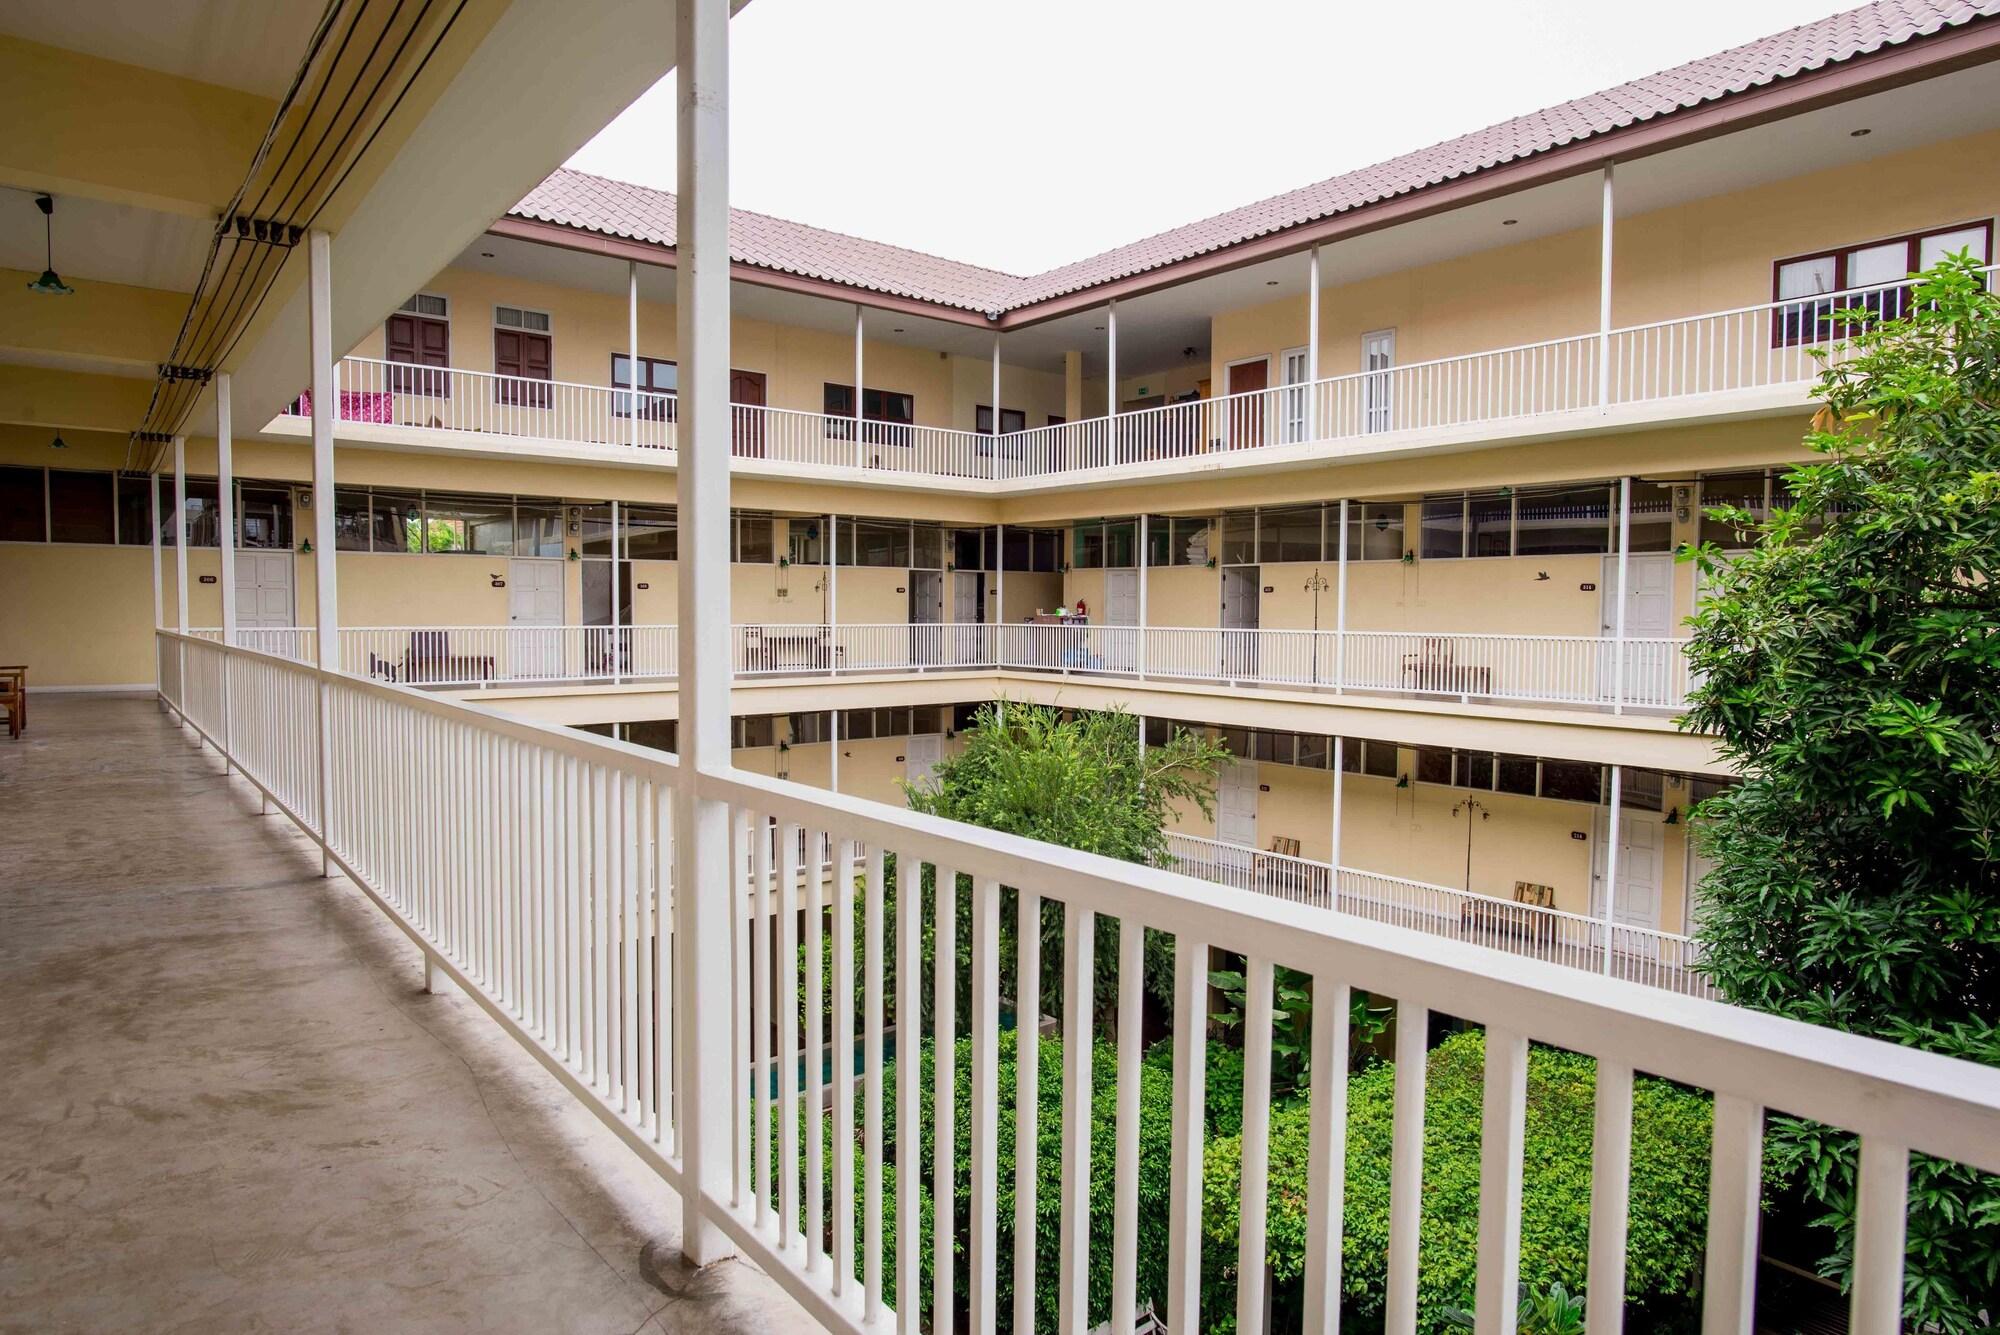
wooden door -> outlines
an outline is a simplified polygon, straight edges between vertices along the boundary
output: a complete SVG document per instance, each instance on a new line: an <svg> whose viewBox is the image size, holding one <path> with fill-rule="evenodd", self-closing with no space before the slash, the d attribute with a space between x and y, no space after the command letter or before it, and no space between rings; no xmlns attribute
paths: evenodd
<svg viewBox="0 0 2000 1335"><path fill-rule="evenodd" d="M765 451L764 416L761 412L735 410L742 408L759 409L766 404L766 377L764 373L732 369L730 383L733 423L732 451L735 455L743 457L763 457Z"/></svg>
<svg viewBox="0 0 2000 1335"><path fill-rule="evenodd" d="M496 402L546 408L550 403L550 392L546 384L528 383L536 381L547 382L552 378L552 341L549 335L510 329L495 329L494 367L496 376L495 389Z"/></svg>
<svg viewBox="0 0 2000 1335"><path fill-rule="evenodd" d="M1228 441L1231 448L1255 448L1265 443L1264 421L1268 407L1265 396L1259 393L1269 386L1269 359L1235 364L1227 368L1228 419L1227 424ZM1239 399L1236 395L1248 395Z"/></svg>
<svg viewBox="0 0 2000 1335"><path fill-rule="evenodd" d="M388 387L391 391L437 397L449 397L449 326L447 322L400 313L389 316L385 326L385 360L393 364L389 370Z"/></svg>

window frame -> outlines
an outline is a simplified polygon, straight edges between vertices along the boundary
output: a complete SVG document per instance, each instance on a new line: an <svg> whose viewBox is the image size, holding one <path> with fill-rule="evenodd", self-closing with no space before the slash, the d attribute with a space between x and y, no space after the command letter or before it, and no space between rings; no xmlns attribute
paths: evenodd
<svg viewBox="0 0 2000 1335"><path fill-rule="evenodd" d="M1994 218L1989 216L1882 237L1853 242L1773 259L1771 270L1771 347L1776 348L1824 343L1839 336L1830 331L1821 334L1809 331L1791 317L1794 311L1800 312L1831 295L1850 290L1848 266L1852 253L1899 244L1906 246L1906 277L1919 271L1922 242L1928 238L1952 232L1975 230L1984 232L1986 265L1994 264ZM1832 292L1810 297L1784 298L1780 291L1782 273L1788 266L1830 259L1835 265ZM1900 315L1911 285L1907 282L1882 285L1876 290L1885 298L1892 293L1899 294L1895 313Z"/></svg>

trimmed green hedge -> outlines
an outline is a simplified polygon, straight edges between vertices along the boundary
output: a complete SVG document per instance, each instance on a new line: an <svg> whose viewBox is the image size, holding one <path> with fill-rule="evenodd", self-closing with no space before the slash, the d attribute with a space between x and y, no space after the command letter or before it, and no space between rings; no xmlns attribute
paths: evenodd
<svg viewBox="0 0 2000 1335"><path fill-rule="evenodd" d="M1645 1315L1628 1314L1628 1328L1666 1331L1692 1321L1705 1237L1711 1118L1710 1098L1660 1080L1635 1081L1626 1298ZM1520 1277L1534 1289L1560 1281L1574 1294L1586 1279L1596 1063L1586 1056L1536 1047L1528 1060ZM1472 1306L1475 1278L1485 1035L1467 1031L1446 1039L1430 1053L1427 1073L1423 1207L1419 1267L1419 1330L1448 1331L1443 1308ZM1395 1066L1384 1062L1350 1079L1342 1281L1343 1310L1367 1326L1379 1324L1385 1298ZM1278 1329L1296 1326L1303 1284L1309 1111L1301 1100L1273 1111L1270 1144L1268 1248ZM1205 1331L1233 1330L1241 1141L1234 1136L1211 1141L1205 1157Z"/></svg>
<svg viewBox="0 0 2000 1335"><path fill-rule="evenodd" d="M1671 1331L1693 1320L1705 1229L1711 1110L1709 1097L1659 1080L1635 1081L1628 1285L1630 1328ZM1596 1063L1574 1054L1535 1047L1530 1051L1523 1196L1522 1279L1539 1288L1558 1281L1576 1293L1585 1281ZM1419 1293L1421 1330L1445 1332L1443 1309L1472 1302L1476 1251L1484 1035L1469 1031L1446 1039L1429 1054ZM1357 1330L1379 1328L1385 1285L1394 1066L1384 1062L1350 1078L1343 1282L1343 1312ZM1203 1331L1233 1331L1240 1167L1241 1053L1212 1042L1207 1082L1210 1140L1204 1160ZM1272 1110L1267 1245L1276 1330L1299 1325L1305 1236L1308 1108L1297 1099ZM1148 1051L1141 1072L1138 1287L1164 1315L1172 1087L1170 1044ZM1062 1043L1040 1040L1037 1188L1038 1331L1056 1328L1056 1259L1060 1230ZM1099 1043L1093 1053L1090 1323L1108 1316L1113 1229L1116 1049ZM998 1294L1001 1330L1011 1330L1014 1192L1014 1043L1008 1035L998 1059ZM961 1311L968 1295L971 1097L969 1040L956 1051L954 1234L955 1287ZM884 1073L884 1273L891 1284L895 1251L895 1066ZM932 1200L928 1185L934 1130L927 1117L916 1148L923 1175L916 1198L923 1226L921 1302L930 1308ZM862 1156L858 1143L855 1158L857 1272L860 1265ZM926 1112L931 1103L932 1053L925 1043L919 1073Z"/></svg>

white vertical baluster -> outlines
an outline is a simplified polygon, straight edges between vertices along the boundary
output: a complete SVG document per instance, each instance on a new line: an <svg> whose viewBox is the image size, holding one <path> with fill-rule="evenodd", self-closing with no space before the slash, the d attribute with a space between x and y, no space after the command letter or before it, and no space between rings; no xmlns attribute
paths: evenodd
<svg viewBox="0 0 2000 1335"><path fill-rule="evenodd" d="M1144 927L1135 917L1128 915L1120 921L1114 1176L1114 1220L1112 1321L1114 1329L1121 1327L1137 1309L1138 1197L1141 1036Z"/></svg>
<svg viewBox="0 0 2000 1335"><path fill-rule="evenodd" d="M881 1311L882 1173L882 1083L884 1006L883 919L884 877L883 850L871 847L867 852L863 900L866 991L864 1023L864 1173L863 1240L864 1317L871 1322L878 1320Z"/></svg>
<svg viewBox="0 0 2000 1335"><path fill-rule="evenodd" d="M1063 1052L1064 1058L1058 1300L1058 1330L1077 1333L1087 1328L1089 1259L1089 1197L1092 1088L1091 1083L1094 995L1094 913L1072 902L1065 904Z"/></svg>
<svg viewBox="0 0 2000 1335"><path fill-rule="evenodd" d="M1244 1074L1241 1150L1240 1207L1237 1270L1237 1326L1240 1331L1264 1330L1270 1087L1274 968L1269 960L1254 958L1247 960Z"/></svg>
<svg viewBox="0 0 2000 1335"><path fill-rule="evenodd" d="M1416 1328L1419 1228L1421 1213L1428 1009L1403 1000L1397 1006L1392 1137L1390 1225L1385 1330L1390 1335L1412 1335Z"/></svg>
<svg viewBox="0 0 2000 1335"><path fill-rule="evenodd" d="M1513 1332L1516 1324L1528 1045L1524 1035L1488 1026L1486 1042L1481 1138L1481 1164L1475 1308L1480 1331Z"/></svg>
<svg viewBox="0 0 2000 1335"><path fill-rule="evenodd" d="M1192 1331L1200 1328L1200 1310L1203 1194L1202 1179L1205 1126L1207 943L1182 936L1175 941L1173 1101L1172 1117L1167 1290L1167 1321L1170 1331Z"/></svg>
<svg viewBox="0 0 2000 1335"><path fill-rule="evenodd" d="M970 1205L972 1230L968 1282L971 1302L969 1328L973 1335L995 1335L998 1317L997 1264L998 1236L998 1113L999 985L1000 887L996 880L980 879L974 883L971 934L972 963Z"/></svg>
<svg viewBox="0 0 2000 1335"><path fill-rule="evenodd" d="M833 1257L832 1285L835 1295L845 1295L855 1283L854 1206L854 1023L855 1019L854 922L854 842L846 838L834 842L831 873L833 969L830 994L831 1000L833 1102L832 1161Z"/></svg>
<svg viewBox="0 0 2000 1335"><path fill-rule="evenodd" d="M805 1215L806 1267L810 1273L824 1263L824 1193L823 1160L825 1133L824 1020L824 917L821 905L818 830L804 830L807 841L802 880L802 928L804 935L805 1010L802 1052L805 1086Z"/></svg>
<svg viewBox="0 0 2000 1335"><path fill-rule="evenodd" d="M1039 1110L1040 976L1041 898L1030 890L1020 890L1017 899L1017 940L1015 1174L1016 1203L1013 1268L1014 1297L1013 1330L1023 1332L1035 1330L1035 1299Z"/></svg>
<svg viewBox="0 0 2000 1335"><path fill-rule="evenodd" d="M918 1160L920 1116L920 1068L918 1045L921 1035L921 861L906 851L899 854L896 869L897 928L896 1021L899 1045L897 1093L895 1296L898 1328L907 1335L917 1335L921 1331L918 1178L921 1170Z"/></svg>
<svg viewBox="0 0 2000 1335"><path fill-rule="evenodd" d="M1753 1328L1763 1137L1763 1108L1736 1095L1717 1094L1714 1105L1713 1142L1704 1271L1702 1335L1749 1335Z"/></svg>
<svg viewBox="0 0 2000 1335"><path fill-rule="evenodd" d="M783 822L776 827L779 865L776 963L779 977L776 1056L779 1081L779 1134L778 1193L780 1216L777 1245L782 1250L796 1245L800 1226L799 1064L803 1055L800 1044L799 945L799 826Z"/></svg>
<svg viewBox="0 0 2000 1335"><path fill-rule="evenodd" d="M1597 1067L1592 1162L1592 1189L1586 1293L1592 1296L1586 1310L1587 1335L1622 1335L1629 1206L1633 1072L1630 1066L1599 1059Z"/></svg>
<svg viewBox="0 0 2000 1335"><path fill-rule="evenodd" d="M935 868L934 976L933 981L933 1157L931 1190L933 1214L933 1301L931 1317L931 1335L950 1335L953 1323L955 1186L956 870L941 864Z"/></svg>
<svg viewBox="0 0 2000 1335"><path fill-rule="evenodd" d="M1896 1332L1902 1328L1909 1175L1909 1149L1875 1135L1861 1141L1853 1281L1849 1326L1853 1332Z"/></svg>
<svg viewBox="0 0 2000 1335"><path fill-rule="evenodd" d="M1351 994L1349 986L1316 976L1311 1024L1309 1139L1309 1182L1305 1270L1304 1331L1332 1335L1338 1328L1344 1195L1347 1110L1347 1079Z"/></svg>

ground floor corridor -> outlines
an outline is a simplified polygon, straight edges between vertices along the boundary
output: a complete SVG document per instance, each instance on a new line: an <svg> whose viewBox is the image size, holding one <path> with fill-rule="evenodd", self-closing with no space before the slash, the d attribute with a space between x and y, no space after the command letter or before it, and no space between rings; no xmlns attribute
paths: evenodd
<svg viewBox="0 0 2000 1335"><path fill-rule="evenodd" d="M424 993L418 952L344 879L321 880L317 851L280 816L259 817L257 795L166 718L149 698L36 696L25 735L0 754L0 1331L318 1330L663 1332L813 1329L769 1278L738 1262L690 1273L678 1264L676 1197L467 998Z"/></svg>

